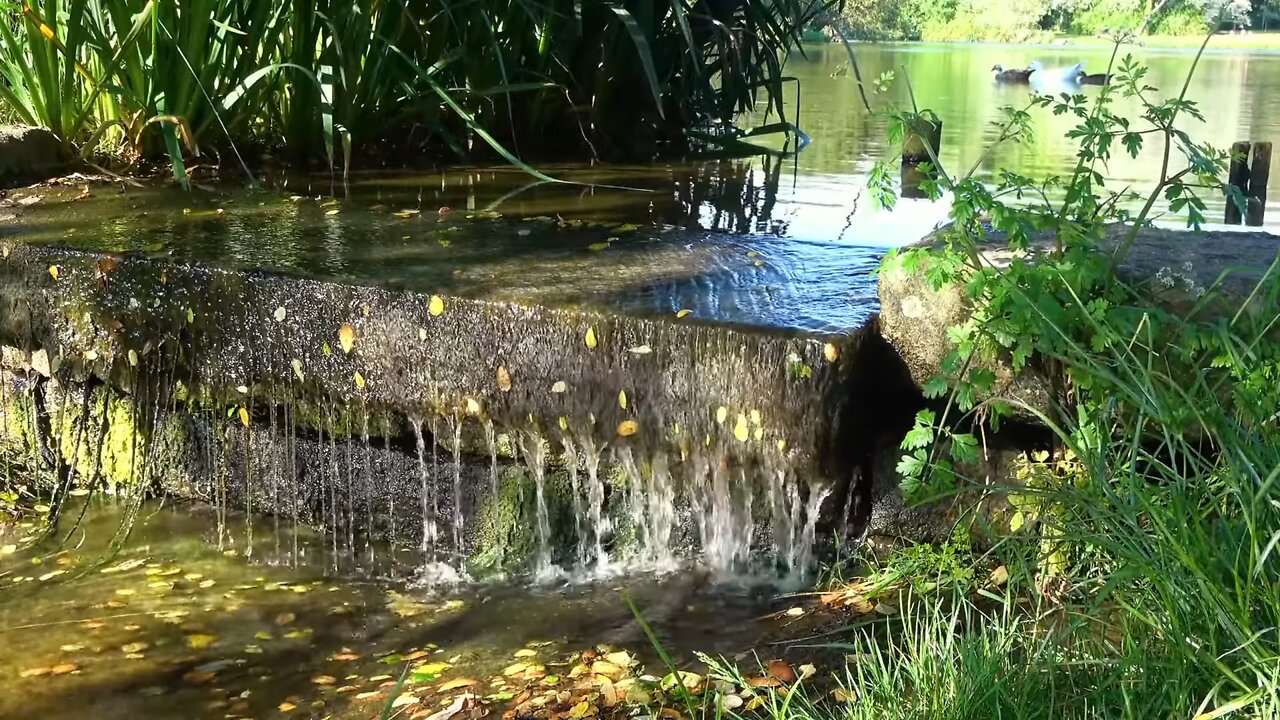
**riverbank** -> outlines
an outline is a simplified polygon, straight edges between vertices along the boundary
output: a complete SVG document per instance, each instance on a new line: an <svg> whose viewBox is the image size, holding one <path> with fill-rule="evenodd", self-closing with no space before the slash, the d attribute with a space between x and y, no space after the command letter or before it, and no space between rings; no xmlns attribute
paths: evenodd
<svg viewBox="0 0 1280 720"><path fill-rule="evenodd" d="M1111 48L1115 43L1110 37L1069 35L1044 32L1019 41L987 40L970 40L949 38L925 39L917 41L890 41L852 40L855 45L937 45L941 44L1025 47L1050 47ZM1280 51L1280 32L1253 32L1245 34L1219 33L1212 37L1207 47L1207 51ZM1203 35L1174 36L1168 35L1148 35L1134 38L1126 43L1126 47L1178 50L1197 50L1205 40ZM816 35L806 39L816 44L826 44ZM839 43L838 38L829 42Z"/></svg>

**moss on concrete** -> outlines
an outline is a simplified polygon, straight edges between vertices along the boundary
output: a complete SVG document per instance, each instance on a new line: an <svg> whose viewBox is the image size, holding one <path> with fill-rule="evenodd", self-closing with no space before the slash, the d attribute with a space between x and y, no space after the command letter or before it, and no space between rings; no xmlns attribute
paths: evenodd
<svg viewBox="0 0 1280 720"><path fill-rule="evenodd" d="M505 573L513 573L528 569L536 556L538 549L537 524L536 485L530 470L515 464L500 473L497 496L486 492L476 505L471 542L472 552L467 561L467 568L472 577L479 579ZM549 466L544 481L544 495L550 529L550 546L552 561L563 566L572 563L577 548L571 480L567 468Z"/></svg>

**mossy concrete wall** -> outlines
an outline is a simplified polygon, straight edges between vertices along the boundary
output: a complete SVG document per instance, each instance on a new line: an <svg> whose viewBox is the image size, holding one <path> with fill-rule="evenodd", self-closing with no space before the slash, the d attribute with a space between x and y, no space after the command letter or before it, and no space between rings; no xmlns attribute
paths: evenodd
<svg viewBox="0 0 1280 720"><path fill-rule="evenodd" d="M814 337L697 323L689 318L657 321L354 286L262 273L231 272L141 257L112 257L50 248L6 245L0 267L0 341L28 350L45 349L60 362L84 366L99 376L121 379L138 372L165 375L232 405L249 394L263 402L307 397L394 410L404 415L455 414L490 419L505 427L557 429L607 442L681 449L720 441L746 456L781 452L791 464L833 476L844 469L861 415L847 407L861 375L858 349L864 337Z"/></svg>

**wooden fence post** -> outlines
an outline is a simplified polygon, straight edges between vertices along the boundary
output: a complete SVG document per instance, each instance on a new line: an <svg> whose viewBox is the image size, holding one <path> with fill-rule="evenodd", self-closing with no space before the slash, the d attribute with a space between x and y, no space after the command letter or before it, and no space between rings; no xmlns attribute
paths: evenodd
<svg viewBox="0 0 1280 720"><path fill-rule="evenodd" d="M1231 146L1228 180L1229 185L1238 189L1240 193L1247 198L1250 172L1248 167L1250 146L1249 142L1236 142ZM1239 225L1242 221L1242 210L1228 195L1224 216L1224 223L1230 225Z"/></svg>
<svg viewBox="0 0 1280 720"><path fill-rule="evenodd" d="M901 167L901 195L905 198L923 198L927 196L922 189L922 184L937 172L936 166L931 173L926 174L918 168L921 163L932 163L930 152L936 157L940 152L942 129L942 121L932 122L923 118L917 118L918 125L909 126L904 134L903 141Z"/></svg>
<svg viewBox="0 0 1280 720"><path fill-rule="evenodd" d="M1248 206L1245 221L1246 226L1259 227L1263 225L1267 198L1267 190L1272 149L1272 142L1255 142L1252 147L1252 157L1249 171Z"/></svg>

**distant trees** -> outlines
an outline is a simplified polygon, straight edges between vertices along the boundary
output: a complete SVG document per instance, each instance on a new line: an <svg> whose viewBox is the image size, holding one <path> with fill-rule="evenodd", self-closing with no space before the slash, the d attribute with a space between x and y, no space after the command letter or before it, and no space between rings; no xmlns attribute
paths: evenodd
<svg viewBox="0 0 1280 720"><path fill-rule="evenodd" d="M1203 33L1216 22L1224 28L1253 26L1261 29L1280 28L1280 0L846 0L843 12L830 12L822 21L827 25L836 25L850 37L872 40L1027 40L1052 31L1091 35L1106 32L1129 31L1141 34L1189 35Z"/></svg>

